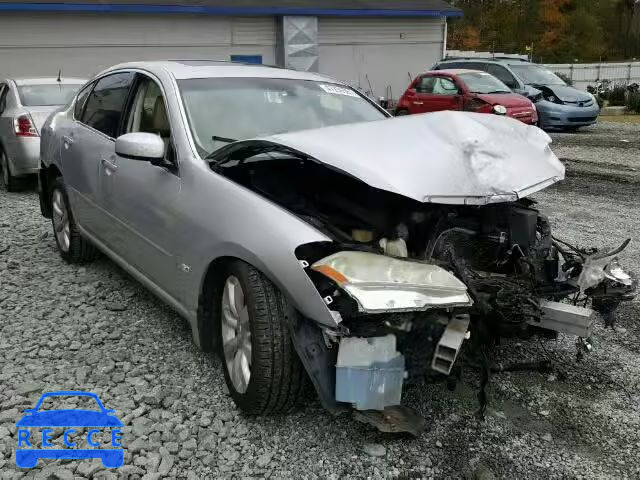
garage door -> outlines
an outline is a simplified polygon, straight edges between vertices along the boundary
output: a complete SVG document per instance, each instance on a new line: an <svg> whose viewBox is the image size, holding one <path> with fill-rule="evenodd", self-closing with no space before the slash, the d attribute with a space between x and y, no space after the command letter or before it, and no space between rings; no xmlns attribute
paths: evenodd
<svg viewBox="0 0 640 480"><path fill-rule="evenodd" d="M88 76L101 69L122 61L160 59L229 59L231 55L242 55L262 58L264 63L275 63L275 19L271 17L218 17L198 15L85 14L77 13L56 14L38 13L3 13L0 17L0 76L55 76L60 68L65 76Z"/></svg>
<svg viewBox="0 0 640 480"><path fill-rule="evenodd" d="M399 97L409 84L409 78L431 67L434 63L442 58L445 23L442 18L320 18L319 25L320 72L348 81L378 96L387 96L389 89L395 99Z"/></svg>

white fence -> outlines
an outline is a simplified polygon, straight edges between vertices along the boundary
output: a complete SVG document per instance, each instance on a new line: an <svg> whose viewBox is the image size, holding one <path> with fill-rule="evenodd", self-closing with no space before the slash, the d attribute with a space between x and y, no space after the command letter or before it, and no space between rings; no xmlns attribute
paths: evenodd
<svg viewBox="0 0 640 480"><path fill-rule="evenodd" d="M633 83L640 83L640 62L621 62L619 63L568 64L546 64L545 66L554 72L563 74L571 80L576 88L586 90L587 86L595 84L603 80L607 80L614 84L622 84L627 85Z"/></svg>

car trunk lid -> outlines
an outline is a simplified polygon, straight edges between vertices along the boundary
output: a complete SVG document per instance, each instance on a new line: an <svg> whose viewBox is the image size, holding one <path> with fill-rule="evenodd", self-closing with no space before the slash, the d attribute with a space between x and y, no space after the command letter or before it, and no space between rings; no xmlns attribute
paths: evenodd
<svg viewBox="0 0 640 480"><path fill-rule="evenodd" d="M31 107L24 107L25 113L29 114L32 120L34 125L39 133L41 133L41 129L44 124L51 113L61 106L33 106Z"/></svg>

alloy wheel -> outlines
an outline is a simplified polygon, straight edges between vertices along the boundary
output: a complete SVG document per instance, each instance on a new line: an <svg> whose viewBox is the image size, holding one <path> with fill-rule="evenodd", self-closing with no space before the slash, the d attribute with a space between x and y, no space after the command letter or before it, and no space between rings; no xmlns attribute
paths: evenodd
<svg viewBox="0 0 640 480"><path fill-rule="evenodd" d="M53 223L54 231L60 249L64 252L68 252L70 245L70 224L68 211L63 193L59 189L55 189L52 196L53 218Z"/></svg>
<svg viewBox="0 0 640 480"><path fill-rule="evenodd" d="M252 350L251 335L248 310L243 289L237 277L229 276L225 283L222 298L222 309L221 322L222 344L227 370L232 383L236 391L241 394L246 392L251 376Z"/></svg>

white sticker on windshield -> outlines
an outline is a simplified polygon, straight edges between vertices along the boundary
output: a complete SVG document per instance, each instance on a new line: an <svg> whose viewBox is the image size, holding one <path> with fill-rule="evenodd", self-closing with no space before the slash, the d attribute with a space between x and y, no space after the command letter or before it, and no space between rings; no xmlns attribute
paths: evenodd
<svg viewBox="0 0 640 480"><path fill-rule="evenodd" d="M325 92L333 94L344 95L354 97L358 97L357 93L350 89L336 85L320 84L320 86Z"/></svg>

